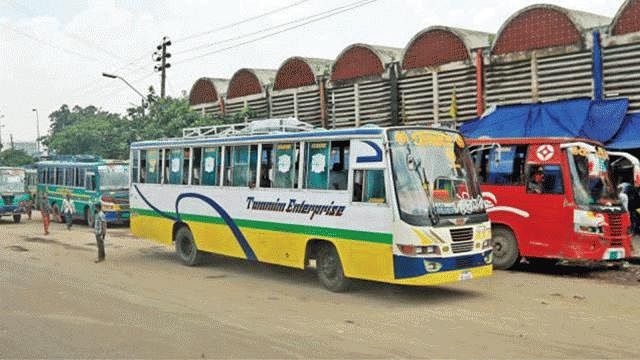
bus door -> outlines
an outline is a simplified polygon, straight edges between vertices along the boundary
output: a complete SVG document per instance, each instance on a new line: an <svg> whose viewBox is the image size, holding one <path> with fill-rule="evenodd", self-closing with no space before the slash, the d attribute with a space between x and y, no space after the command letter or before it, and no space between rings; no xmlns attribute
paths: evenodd
<svg viewBox="0 0 640 360"><path fill-rule="evenodd" d="M569 230L571 230L572 219L567 215L571 212L563 210L570 202L565 201L564 169L562 158L562 153L557 145L549 144L536 144L529 147L525 169L525 194L522 202L529 211L529 230L522 234L528 238L525 243L526 248L521 250L522 254L537 257L558 257L564 242L568 240Z"/></svg>

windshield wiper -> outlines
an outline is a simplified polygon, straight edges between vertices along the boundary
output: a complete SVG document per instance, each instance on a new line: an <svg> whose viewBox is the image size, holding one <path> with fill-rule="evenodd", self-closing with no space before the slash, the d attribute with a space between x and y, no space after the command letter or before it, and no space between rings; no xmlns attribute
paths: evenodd
<svg viewBox="0 0 640 360"><path fill-rule="evenodd" d="M411 147L407 143L407 151L408 151L406 163L411 171L411 166L408 164L413 163L413 170L416 171L421 182L421 186L426 195L428 208L427 210L429 219L433 226L437 225L440 221L439 215L435 207L433 200L429 191L429 183L427 179L426 173L419 160L414 157L411 151Z"/></svg>

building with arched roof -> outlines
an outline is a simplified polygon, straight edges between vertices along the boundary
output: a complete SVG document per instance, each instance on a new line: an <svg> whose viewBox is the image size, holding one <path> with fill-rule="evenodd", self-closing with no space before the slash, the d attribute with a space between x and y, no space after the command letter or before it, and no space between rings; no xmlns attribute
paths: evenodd
<svg viewBox="0 0 640 360"><path fill-rule="evenodd" d="M189 104L192 110L197 110L209 114L220 115L224 113L224 103L223 99L225 95L229 81L228 79L212 78L204 77L197 80L193 85L189 94Z"/></svg>
<svg viewBox="0 0 640 360"><path fill-rule="evenodd" d="M232 116L242 111L246 107L255 113L256 117L270 117L269 90L270 83L272 84L276 74L276 70L266 69L255 69L243 68L236 71L229 81L225 99L226 103L225 108L225 115Z"/></svg>
<svg viewBox="0 0 640 360"><path fill-rule="evenodd" d="M603 16L552 5L537 4L519 10L505 21L498 32L490 50L489 65L486 72L486 102L491 105L532 102L591 96L593 92L592 75L592 55L590 50L592 45L592 30L601 30L608 26L611 19Z"/></svg>
<svg viewBox="0 0 640 360"><path fill-rule="evenodd" d="M477 116L476 101L478 87L474 60L476 56L475 50L489 47L492 34L471 30L441 26L431 26L419 32L409 41L404 50L401 65L401 74L399 82L399 92L402 123L411 124L430 124L436 121L455 120L449 115L454 91L456 95L457 111L457 120L464 120Z"/></svg>
<svg viewBox="0 0 640 360"><path fill-rule="evenodd" d="M337 57L332 66L328 86L328 127L341 127L358 126L370 123L384 126L394 124L397 120L398 115L397 100L397 72L395 64L400 60L402 51L398 48L360 44L348 45Z"/></svg>
<svg viewBox="0 0 640 360"><path fill-rule="evenodd" d="M638 84L640 80L640 47L640 0L626 0L620 7L611 24L607 36L603 38L603 71L604 93L605 97L628 97L630 101L629 110L633 112L640 112L640 88Z"/></svg>
<svg viewBox="0 0 640 360"><path fill-rule="evenodd" d="M272 117L294 117L318 127L324 126L326 118L325 89L325 80L331 68L332 60L293 56L287 59L281 64L276 73L271 94Z"/></svg>

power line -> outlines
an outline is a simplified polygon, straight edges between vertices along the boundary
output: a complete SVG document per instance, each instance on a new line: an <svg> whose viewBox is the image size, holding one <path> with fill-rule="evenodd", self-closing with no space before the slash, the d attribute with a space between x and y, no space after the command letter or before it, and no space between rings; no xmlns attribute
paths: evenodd
<svg viewBox="0 0 640 360"><path fill-rule="evenodd" d="M249 40L242 42L226 47L218 49L199 55L179 61L177 61L173 64L181 64L218 53L233 49L238 47L259 41L306 25L352 10L369 4L379 0L368 0L361 3L339 11L319 17L310 20L297 25L288 27L279 31L274 32Z"/></svg>
<svg viewBox="0 0 640 360"><path fill-rule="evenodd" d="M300 22L344 9L355 5L361 3L366 3L368 0L360 0L338 7L318 13L282 23L277 25L266 27L256 31L220 40L210 43L200 45L180 51L176 51L175 54L181 54L203 49L215 46L221 44L245 38L262 33L268 31L284 27L285 26Z"/></svg>
<svg viewBox="0 0 640 360"><path fill-rule="evenodd" d="M218 27L213 29L180 38L174 40L177 42L184 41L200 37L207 35L226 29L245 23L267 16L289 9L302 4L310 0L301 0L289 5L274 9L264 13L257 15L229 24Z"/></svg>
<svg viewBox="0 0 640 360"><path fill-rule="evenodd" d="M57 50L62 51L71 55L78 56L90 61L97 62L101 62L101 60L85 54L71 50L65 48L57 45L47 40L41 39L35 36L23 31L13 27L10 24L2 23L1 25L10 30L14 32L30 39L43 45L45 45Z"/></svg>
<svg viewBox="0 0 640 360"><path fill-rule="evenodd" d="M81 42L87 46L93 49L101 52L108 55L113 58L121 62L129 61L119 55L105 48L104 47L89 40L73 34L69 34L62 31L62 35ZM12 1L6 2L15 9L28 16L35 17L37 15L34 10L23 4Z"/></svg>

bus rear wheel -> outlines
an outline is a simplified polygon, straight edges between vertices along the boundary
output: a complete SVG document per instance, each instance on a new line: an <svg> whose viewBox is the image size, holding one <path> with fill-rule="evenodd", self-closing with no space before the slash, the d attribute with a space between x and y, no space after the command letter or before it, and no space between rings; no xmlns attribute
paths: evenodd
<svg viewBox="0 0 640 360"><path fill-rule="evenodd" d="M14 223L20 223L21 219L21 215L19 214L15 214L17 215L13 215L13 219Z"/></svg>
<svg viewBox="0 0 640 360"><path fill-rule="evenodd" d="M317 271L319 280L324 287L333 292L345 292L350 288L352 281L345 276L339 255L333 245L329 244L322 244L318 250L316 262Z"/></svg>
<svg viewBox="0 0 640 360"><path fill-rule="evenodd" d="M494 268L503 270L511 268L515 265L520 258L519 248L515 237L511 230L501 227L495 227L492 231L493 239L493 264Z"/></svg>
<svg viewBox="0 0 640 360"><path fill-rule="evenodd" d="M198 250L191 232L187 226L181 226L176 232L174 240L176 252L183 263L188 266L194 266L198 265L201 261L204 253Z"/></svg>

